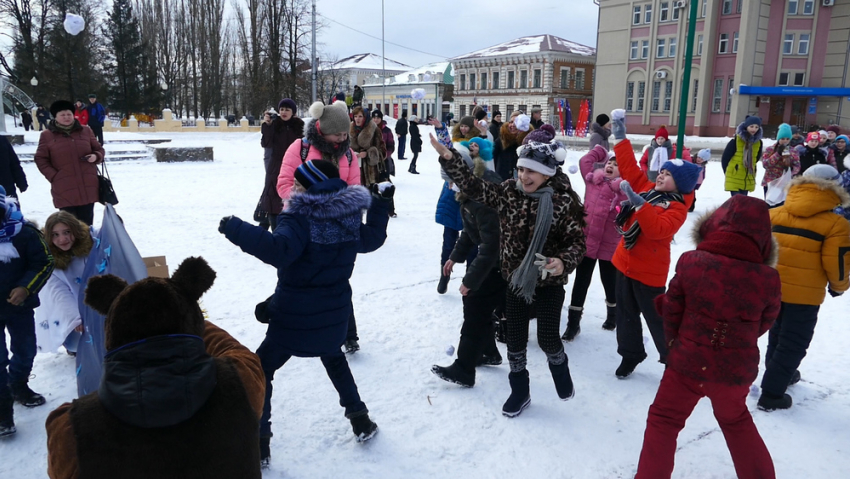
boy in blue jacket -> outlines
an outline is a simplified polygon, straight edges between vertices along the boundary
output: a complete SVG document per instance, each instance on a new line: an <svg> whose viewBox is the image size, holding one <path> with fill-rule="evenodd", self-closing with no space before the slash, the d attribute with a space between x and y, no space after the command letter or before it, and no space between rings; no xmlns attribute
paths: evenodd
<svg viewBox="0 0 850 479"><path fill-rule="evenodd" d="M326 160L311 160L296 168L294 189L287 208L279 217L277 229L270 232L231 216L222 218L219 231L245 252L278 269L278 282L275 292L267 306L268 328L265 339L257 351L266 377L265 403L260 424L260 444L261 462L265 468L270 461L272 379L275 373L292 357L320 357L332 382L340 395L340 401L358 442L372 439L378 426L370 420L366 406L361 399L341 346L346 338L348 321L352 311L350 279L357 254L375 251L382 246L386 238L390 199L394 193L394 186L388 182L373 185L372 193L362 186L349 186L339 178L338 168ZM361 222L363 209L368 209L366 223Z"/></svg>
<svg viewBox="0 0 850 479"><path fill-rule="evenodd" d="M0 294L3 298L0 302L0 437L16 433L13 415L13 402L16 401L27 407L36 407L45 404L44 397L32 391L27 384L37 350L35 333L34 310L39 305L38 294L52 273L54 261L39 230L23 218L14 199L7 198L5 189L0 185ZM12 356L10 361L5 334L8 329L10 339Z"/></svg>

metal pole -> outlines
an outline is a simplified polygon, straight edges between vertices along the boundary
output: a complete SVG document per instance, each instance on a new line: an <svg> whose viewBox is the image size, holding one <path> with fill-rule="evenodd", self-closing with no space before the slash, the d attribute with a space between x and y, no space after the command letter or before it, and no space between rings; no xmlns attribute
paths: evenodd
<svg viewBox="0 0 850 479"><path fill-rule="evenodd" d="M386 99L385 90L386 86L385 81L386 76L385 69L385 54L384 31L384 0L382 0L382 103L381 110L385 109L384 106L386 103ZM388 114L388 111L384 111L383 114Z"/></svg>
<svg viewBox="0 0 850 479"><path fill-rule="evenodd" d="M2 96L4 91L6 87L6 82L4 77L0 76L0 133L6 133L5 113L5 109L3 105ZM11 113L14 115L14 112Z"/></svg>
<svg viewBox="0 0 850 479"><path fill-rule="evenodd" d="M687 109L689 97L689 88L691 75L693 55L693 48L695 37L698 4L698 0L690 0L690 10L686 48L685 62L683 70L683 79L678 124L677 144L678 144L676 157L681 159L684 148L684 137L687 115Z"/></svg>
<svg viewBox="0 0 850 479"><path fill-rule="evenodd" d="M317 101L317 68L316 45L316 38L317 34L316 25L316 0L312 0L312 44L311 53L312 71L311 92L312 94L311 103Z"/></svg>

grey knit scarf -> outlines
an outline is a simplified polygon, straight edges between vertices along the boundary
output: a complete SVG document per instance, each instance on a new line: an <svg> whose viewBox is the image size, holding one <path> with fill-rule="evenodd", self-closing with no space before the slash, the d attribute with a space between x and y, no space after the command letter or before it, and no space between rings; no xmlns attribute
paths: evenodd
<svg viewBox="0 0 850 479"><path fill-rule="evenodd" d="M516 189L527 196L539 201L533 236L525 256L519 267L512 273L510 284L513 290L519 294L528 304L532 303L538 277L540 272L534 265L535 253L541 253L553 221L553 208L552 197L554 190L550 187L543 187L532 193L525 193L520 182L516 182Z"/></svg>

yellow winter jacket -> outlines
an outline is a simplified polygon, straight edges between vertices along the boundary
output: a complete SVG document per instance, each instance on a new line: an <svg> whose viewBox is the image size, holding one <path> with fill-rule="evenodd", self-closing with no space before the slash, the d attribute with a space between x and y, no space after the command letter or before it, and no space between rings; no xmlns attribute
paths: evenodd
<svg viewBox="0 0 850 479"><path fill-rule="evenodd" d="M832 210L839 205L850 206L850 196L837 182L811 177L798 177L791 181L785 205L771 210L770 214L773 233L780 246L777 268L782 284L782 301L786 303L813 305L821 305L825 297L825 287L829 286L833 291L842 292L850 289L850 222Z"/></svg>

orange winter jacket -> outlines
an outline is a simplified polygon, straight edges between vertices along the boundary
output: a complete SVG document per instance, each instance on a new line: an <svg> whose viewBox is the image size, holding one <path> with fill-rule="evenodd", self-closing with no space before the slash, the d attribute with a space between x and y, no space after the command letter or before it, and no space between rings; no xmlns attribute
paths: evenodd
<svg viewBox="0 0 850 479"><path fill-rule="evenodd" d="M777 268L782 284L782 301L786 303L813 305L823 304L826 286L837 292L847 291L850 285L850 222L832 211L839 205L850 206L850 195L836 182L818 178L801 176L790 182L785 204L770 211L772 230L780 246Z"/></svg>
<svg viewBox="0 0 850 479"><path fill-rule="evenodd" d="M652 287L662 287L666 286L670 263L670 245L676 232L681 228L687 217L688 209L694 200L694 193L684 195L685 205L676 201L666 204L652 205L646 204L634 213L631 219L624 229L628 229L635 220L639 222L641 231L636 243L630 250L626 249L622 237L612 259L615 267L626 276ZM637 194L651 190L655 187L655 183L649 181L638 165L630 140L622 140L613 147L617 159L621 177L628 182Z"/></svg>

